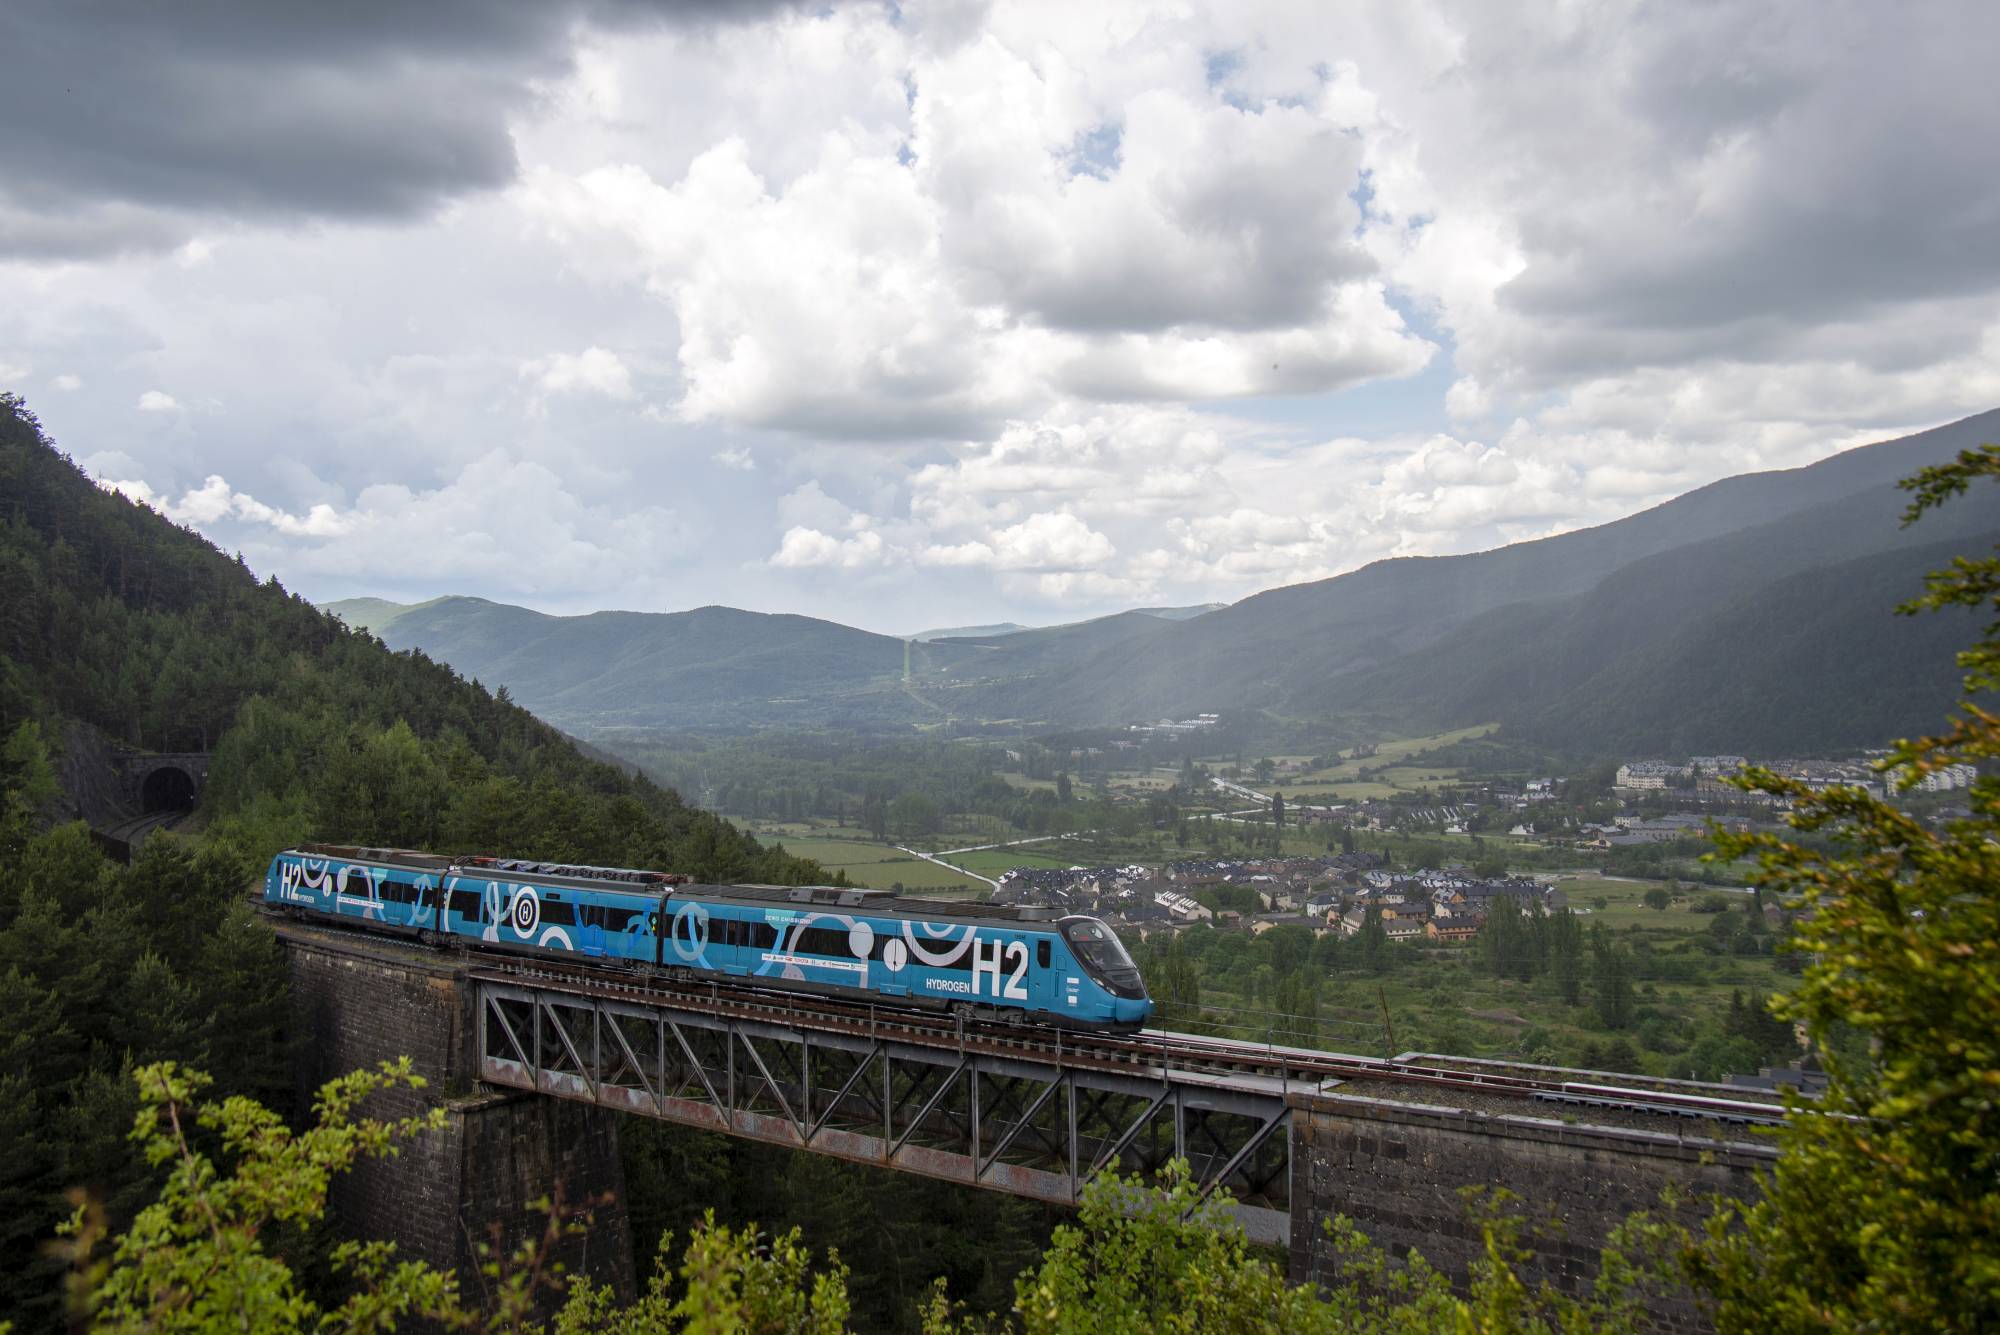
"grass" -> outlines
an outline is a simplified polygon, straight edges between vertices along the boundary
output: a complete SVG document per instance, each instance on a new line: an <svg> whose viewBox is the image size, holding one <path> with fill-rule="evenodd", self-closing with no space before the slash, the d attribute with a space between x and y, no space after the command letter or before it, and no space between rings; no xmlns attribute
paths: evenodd
<svg viewBox="0 0 2000 1335"><path fill-rule="evenodd" d="M1498 725L1481 725L1444 733L1378 743L1373 755L1298 774L1279 774L1258 789L1275 788L1292 801L1315 802L1379 799L1453 782L1461 772L1458 768L1397 764L1409 757L1434 748L1485 735ZM1271 756L1272 761L1309 763L1313 757L1293 756ZM1371 773L1365 781L1359 775L1364 769Z"/></svg>
<svg viewBox="0 0 2000 1335"><path fill-rule="evenodd" d="M1614 929L1638 928L1650 936L1678 937L1693 932L1705 932L1713 916L1694 912L1693 906L1711 894L1725 895L1733 911L1740 910L1750 897L1740 892L1683 882L1680 894L1662 911L1643 904L1644 893L1665 883L1659 881L1577 875L1562 877L1560 883L1574 907L1591 910L1587 919ZM1599 911L1593 904L1599 898L1606 900L1606 907Z"/></svg>
<svg viewBox="0 0 2000 1335"><path fill-rule="evenodd" d="M1012 868L1066 868L1078 865L1094 865L1092 860L1080 857L1079 841L1063 840L1011 848L991 849L952 855L950 861L990 877Z"/></svg>
<svg viewBox="0 0 2000 1335"><path fill-rule="evenodd" d="M1287 801L1315 803L1326 801L1385 799L1405 790L1388 782L1369 781L1323 782L1300 782L1288 786L1280 784L1273 785L1286 796Z"/></svg>
<svg viewBox="0 0 2000 1335"><path fill-rule="evenodd" d="M755 833L768 842L780 842L789 853L819 861L830 872L844 872L850 881L868 888L889 889L898 883L911 890L958 888L969 894L988 888L980 882L883 844L870 841L778 835L760 827Z"/></svg>

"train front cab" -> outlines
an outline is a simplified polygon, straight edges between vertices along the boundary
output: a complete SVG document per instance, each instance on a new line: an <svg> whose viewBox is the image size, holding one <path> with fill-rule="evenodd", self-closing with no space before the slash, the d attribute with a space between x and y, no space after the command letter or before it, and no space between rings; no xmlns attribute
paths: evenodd
<svg viewBox="0 0 2000 1335"><path fill-rule="evenodd" d="M1061 918L1057 925L1071 953L1086 974L1110 995L1111 1021L1116 1025L1138 1027L1151 1015L1154 1008L1148 996L1140 971L1115 934L1100 920L1085 915Z"/></svg>

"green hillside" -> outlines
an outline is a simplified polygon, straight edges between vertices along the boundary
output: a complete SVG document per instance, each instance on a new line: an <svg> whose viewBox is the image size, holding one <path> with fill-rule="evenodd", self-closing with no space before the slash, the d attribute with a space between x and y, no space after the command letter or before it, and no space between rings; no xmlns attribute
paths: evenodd
<svg viewBox="0 0 2000 1335"><path fill-rule="evenodd" d="M476 598L454 596L421 605L398 615L381 633L388 647L432 652L472 679L507 687L514 699L540 716L578 732L630 725L729 728L823 723L908 725L942 715L903 687L907 641L803 616L761 614L714 606L666 614L609 611L564 618ZM927 675L974 652L963 646L908 644L911 672Z"/></svg>
<svg viewBox="0 0 2000 1335"><path fill-rule="evenodd" d="M1589 529L1467 556L1389 559L1328 580L1270 590L1184 623L1153 623L1149 632L1113 642L1079 642L1058 661L1029 634L995 642L985 656L950 673L964 687L953 702L962 712L1078 723L1107 723L1220 709L1252 709L1287 717L1318 716L1331 707L1372 713L1376 704L1363 693L1334 686L1346 674L1364 674L1434 646L1446 654L1454 635L1478 618L1509 608L1583 595L1636 563L1679 549L1691 550L1828 506L1866 521L1851 525L1829 519L1795 537L1803 565L1840 564L1905 540L1938 541L1938 529L1899 539L1896 480L2000 434L2000 411L1906 438L1845 452L1806 468L1729 478L1632 517ZM1672 585L1658 582L1634 593L1655 620L1684 615ZM1982 499L1953 523L1962 528L1996 522L2000 503ZM1745 557L1748 570L1771 569L1766 555Z"/></svg>
<svg viewBox="0 0 2000 1335"><path fill-rule="evenodd" d="M350 626L380 636L399 618L409 612L432 604L402 604L383 599L370 597L358 597L326 604L324 609L335 614Z"/></svg>
<svg viewBox="0 0 2000 1335"><path fill-rule="evenodd" d="M612 612L561 618L473 598L356 607L394 649L422 648L570 730L825 728L872 731L1003 722L1029 731L1222 711L1263 717L1267 732L1303 725L1428 732L1497 718L1532 741L1593 754L1692 749L1812 750L1875 743L1936 718L1954 684L1945 625L1891 636L1887 616L1949 544L1985 545L2000 528L2000 499L1977 495L1918 529L1903 530L1897 480L2000 433L2000 412L1841 454L1805 468L1730 478L1612 524L1472 555L1388 560L1333 579L1271 590L1222 608L1148 608L1061 626L959 635L916 644L806 617L760 615L715 606L671 615Z"/></svg>
<svg viewBox="0 0 2000 1335"><path fill-rule="evenodd" d="M62 1330L65 1259L49 1243L82 1192L115 1230L157 1189L158 1171L131 1151L136 1065L170 1060L211 1073L225 1092L298 1114L292 1056L297 1041L282 950L245 898L274 848L311 838L682 869L706 879L825 880L819 865L765 847L671 792L588 757L552 727L421 654L398 654L221 553L203 538L94 483L49 443L17 397L0 394L0 780L0 1055L0 1322L22 1330ZM147 840L128 866L109 860L79 820L60 779L92 764L91 729L111 742L156 749L212 749L209 777L190 831ZM326 1241L288 1236L287 1252L323 1254Z"/></svg>
<svg viewBox="0 0 2000 1335"><path fill-rule="evenodd" d="M715 879L810 880L817 867L768 852L728 824L686 806L675 794L588 757L552 727L421 653L389 653L376 639L281 588L148 508L97 487L46 439L19 399L0 395L0 576L8 592L0 616L0 735L32 720L52 739L69 719L93 726L113 742L153 749L213 749L203 812L212 823L235 824L254 845L313 837L458 848L480 847L569 860L620 861L677 868Z"/></svg>

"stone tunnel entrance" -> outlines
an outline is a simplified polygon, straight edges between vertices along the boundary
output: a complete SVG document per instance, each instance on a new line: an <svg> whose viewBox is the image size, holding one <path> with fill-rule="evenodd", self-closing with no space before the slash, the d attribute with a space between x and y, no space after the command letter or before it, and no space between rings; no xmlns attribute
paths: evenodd
<svg viewBox="0 0 2000 1335"><path fill-rule="evenodd" d="M147 814L191 810L196 803L197 789L194 779L187 771L173 766L162 766L147 774L142 783L140 795L143 810Z"/></svg>

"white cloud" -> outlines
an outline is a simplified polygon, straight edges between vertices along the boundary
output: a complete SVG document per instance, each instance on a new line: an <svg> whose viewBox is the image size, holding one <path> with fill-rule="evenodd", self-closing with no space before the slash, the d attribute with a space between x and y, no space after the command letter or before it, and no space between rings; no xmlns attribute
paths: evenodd
<svg viewBox="0 0 2000 1335"><path fill-rule="evenodd" d="M263 503L214 474L175 500L158 494L145 481L121 480L104 484L221 540L239 544L256 561L284 551L288 568L320 577L401 587L417 579L451 590L472 582L503 578L525 595L594 597L628 579L633 568L663 572L683 563L688 527L670 510L655 506L617 509L585 503L547 467L494 450L468 464L454 479L426 490L389 482L366 487L347 504L313 503L302 515ZM491 516L507 515L506 527L495 530Z"/></svg>
<svg viewBox="0 0 2000 1335"><path fill-rule="evenodd" d="M1419 371L1434 351L1386 300L1374 256L1358 240L1362 150L1343 94L1241 106L1206 85L1200 50L1178 46L1158 70L1175 82L1112 104L1077 70L1033 40L1010 46L990 37L938 57L904 53L910 90L905 139L850 121L794 139L782 153L731 133L669 175L631 160L568 173L545 163L530 172L519 197L585 265L625 269L670 306L680 334L681 416L862 440L979 434L1005 416L1043 410L1064 392L1102 399L1177 399L1322 392ZM580 103L601 103L603 70L587 70Z"/></svg>
<svg viewBox="0 0 2000 1335"><path fill-rule="evenodd" d="M787 530L777 551L769 559L769 564L776 567L797 569L814 568L856 569L879 564L885 557L885 545L879 533L863 530L848 538L839 538L812 528L796 526Z"/></svg>
<svg viewBox="0 0 2000 1335"><path fill-rule="evenodd" d="M1362 217L1353 196L1362 163L1362 141L1333 109L1339 101L1234 103L1206 84L1203 51L1170 38L1155 45L1141 29L1121 51L1080 50L1063 40L986 38L920 68L913 148L920 174L947 214L942 233L946 256L970 275L975 295L1064 330L1123 331L1307 328L1319 323L1342 284L1370 277L1376 263L1355 238ZM1135 55L1148 64L1153 86L1126 87L1106 65Z"/></svg>
<svg viewBox="0 0 2000 1335"><path fill-rule="evenodd" d="M524 362L519 373L535 384L542 394L592 393L623 401L634 397L630 370L616 354L602 347L592 346L577 354L558 353Z"/></svg>
<svg viewBox="0 0 2000 1335"><path fill-rule="evenodd" d="M209 475L200 487L187 489L177 502L156 492L142 479L107 480L101 485L154 508L173 520L204 530L230 519L270 526L286 536L312 538L340 537L350 531L351 521L337 514L329 504L315 504L302 516L276 509L232 488L221 475Z"/></svg>
<svg viewBox="0 0 2000 1335"><path fill-rule="evenodd" d="M15 383L27 380L32 373L32 368L26 365L0 361L0 382Z"/></svg>
<svg viewBox="0 0 2000 1335"><path fill-rule="evenodd" d="M993 534L991 543L996 567L1007 570L1080 571L1103 566L1116 552L1110 540L1071 514L1042 513Z"/></svg>
<svg viewBox="0 0 2000 1335"><path fill-rule="evenodd" d="M778 193L755 171L740 140L728 140L696 159L681 182L665 188L636 166L606 167L569 179L546 172L530 179L529 200L565 233L584 239L606 229L631 242L649 289L670 302L680 330L679 358L685 389L679 410L686 421L722 420L837 437L932 435L971 427L1021 400L1020 374L998 347L1023 341L960 301L936 263L935 216L910 174L891 159L864 156L837 134L827 135L816 165Z"/></svg>
<svg viewBox="0 0 2000 1335"><path fill-rule="evenodd" d="M172 510L262 549L278 573L333 586L390 572L506 598L562 587L577 606L643 602L663 588L654 565L694 571L686 601L725 601L910 623L947 599L973 620L1136 599L1206 600L1348 569L1380 556L1465 550L1615 517L1735 471L1788 465L2000 404L2000 255L1979 230L1997 214L2000 110L1976 91L2000 10L1956 0L1893 16L1857 0L1741 6L1377 4L1000 4L821 7L699 30L577 25L545 52L534 95L488 126L522 169L513 182L384 227L190 201L154 239L114 202L54 220L53 262L0 261L0 303L15 312L0 373L74 391L36 403L53 433L105 477L154 480ZM735 506L694 551L671 542L720 498ZM200 434L132 430L131 403L161 426L200 413ZM654 561L613 558L626 519Z"/></svg>

